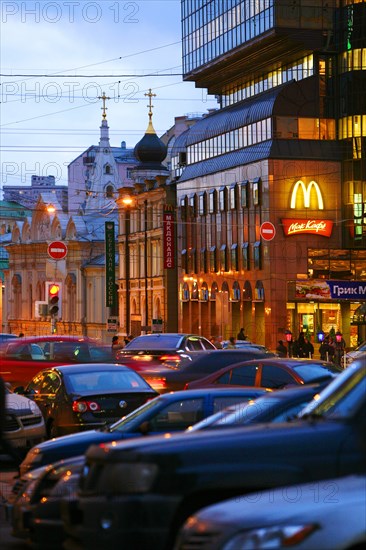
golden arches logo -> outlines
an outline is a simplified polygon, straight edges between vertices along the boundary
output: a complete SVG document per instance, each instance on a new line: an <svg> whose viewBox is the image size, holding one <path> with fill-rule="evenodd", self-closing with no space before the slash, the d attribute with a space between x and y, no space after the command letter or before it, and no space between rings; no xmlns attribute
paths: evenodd
<svg viewBox="0 0 366 550"><path fill-rule="evenodd" d="M291 202L290 206L292 210L296 208L296 204L297 194L300 187L302 191L304 198L304 207L309 209L310 205L310 196L312 188L316 189L315 190L318 202L318 209L323 211L324 207L323 198L319 186L315 181L311 181L307 186L302 180L298 180L295 184L292 193L291 198Z"/></svg>

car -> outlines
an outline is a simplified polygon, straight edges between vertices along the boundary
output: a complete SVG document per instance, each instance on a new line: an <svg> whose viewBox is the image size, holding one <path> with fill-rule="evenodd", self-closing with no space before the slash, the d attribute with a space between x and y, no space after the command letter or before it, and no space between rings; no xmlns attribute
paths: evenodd
<svg viewBox="0 0 366 550"><path fill-rule="evenodd" d="M4 342L9 340L18 338L18 336L14 334L8 333L0 333L0 343Z"/></svg>
<svg viewBox="0 0 366 550"><path fill-rule="evenodd" d="M117 361L138 371L154 368L158 366L167 365L175 366L184 358L189 357L191 352L217 349L209 340L203 336L191 334L171 333L155 333L138 336L134 338L122 349L116 352L116 357Z"/></svg>
<svg viewBox="0 0 366 550"><path fill-rule="evenodd" d="M235 340L235 345L236 349L240 349L245 348L248 346L254 347L261 350L266 352L270 352L270 350L263 345L257 344L252 342L248 340ZM230 342L229 340L226 340L222 342L222 349L228 349Z"/></svg>
<svg viewBox="0 0 366 550"><path fill-rule="evenodd" d="M189 389L207 387L214 385L239 385L265 387L273 389L278 389L293 385L305 384L321 382L325 380L329 381L343 370L336 365L321 360L292 358L282 358L277 357L271 358L256 359L228 366L220 370L201 379L188 383L184 388Z"/></svg>
<svg viewBox="0 0 366 550"><path fill-rule="evenodd" d="M145 435L155 435L161 433L172 433L185 430L200 419L207 418L231 405L235 408L240 405L263 395L271 391L260 388L211 388L202 390L180 391L162 394L145 404L115 423L99 430L92 430L52 439L30 449L20 466L21 475L32 469L84 453L90 445L124 440Z"/></svg>
<svg viewBox="0 0 366 550"><path fill-rule="evenodd" d="M5 408L4 436L12 446L17 448L20 453L25 452L38 443L43 442L46 438L46 433L45 422L41 411L37 404L32 400L24 396L18 395L14 393L6 386Z"/></svg>
<svg viewBox="0 0 366 550"><path fill-rule="evenodd" d="M361 550L366 544L366 475L355 475L298 485L294 487L284 487L275 490L259 492L254 495L244 495L202 509L187 520L177 539L174 550L185 550L189 548L198 548L202 550L238 550L248 548L289 548L297 550Z"/></svg>
<svg viewBox="0 0 366 550"><path fill-rule="evenodd" d="M15 390L34 400L44 415L48 437L54 437L94 428L99 428L120 419L123 414L128 414L159 394L138 374L125 366L106 363L84 363L75 365L63 365L40 371L29 383L26 387L20 387Z"/></svg>
<svg viewBox="0 0 366 550"><path fill-rule="evenodd" d="M67 500L63 501L64 528L67 534L65 548L87 548L92 550L105 547L118 548L122 539L124 550L171 549L180 528L187 518L201 508L226 499L282 486L308 483L350 475L365 474L366 462L365 428L366 424L366 363L356 361L341 373L309 404L301 412L301 418L285 423L272 423L227 429L178 434L168 439L163 436L136 439L124 442L90 447L86 454L86 465L81 475L76 509L67 507Z"/></svg>
<svg viewBox="0 0 366 550"><path fill-rule="evenodd" d="M346 358L346 365L350 364L353 360L359 357L360 357L363 353L366 359L366 340L354 349L350 351L347 352L345 356Z"/></svg>
<svg viewBox="0 0 366 550"><path fill-rule="evenodd" d="M153 388L161 393L180 390L184 389L186 384L193 381L215 372L230 364L257 358L266 357L274 357L274 354L250 345L242 349L213 350L195 351L190 353L189 356L183 357L172 366L165 365L165 366L146 367L142 370L137 370Z"/></svg>
<svg viewBox="0 0 366 550"><path fill-rule="evenodd" d="M10 383L13 387L26 384L41 370L45 368L69 363L72 364L86 362L110 362L114 362L111 346L102 345L98 340L82 336L54 335L25 337L5 341L0 346L0 374L6 382Z"/></svg>
<svg viewBox="0 0 366 550"><path fill-rule="evenodd" d="M10 494L4 504L7 522L12 526L12 535L17 538L26 539L39 548L62 548L63 532L60 514L60 505L62 497L71 499L78 479L78 475L84 466L85 459L82 455L72 459L64 460L33 470L17 479Z"/></svg>
<svg viewBox="0 0 366 550"><path fill-rule="evenodd" d="M187 429L193 432L204 429L218 429L249 425L258 423L277 422L284 422L293 420L296 416L312 399L317 397L320 392L327 384L321 384L297 386L292 388L267 392L263 395L251 400L247 403L242 403L238 406L234 407L230 406L195 424Z"/></svg>

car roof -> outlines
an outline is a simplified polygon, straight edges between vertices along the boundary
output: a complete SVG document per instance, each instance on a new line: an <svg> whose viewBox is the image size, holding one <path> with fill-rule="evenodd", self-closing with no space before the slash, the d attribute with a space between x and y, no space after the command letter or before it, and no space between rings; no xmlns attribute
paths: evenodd
<svg viewBox="0 0 366 550"><path fill-rule="evenodd" d="M86 336L66 335L56 335L51 335L29 336L17 338L20 343L36 343L45 341L64 342L62 341L69 342L91 342L95 343L98 342L97 340Z"/></svg>
<svg viewBox="0 0 366 550"><path fill-rule="evenodd" d="M251 394L255 395L260 394L258 397L266 394L267 393L272 393L272 390L268 388L256 387L251 386L231 387L227 387L213 388L191 389L168 392L160 395L160 398L168 400L173 398L171 397L175 395L179 401L179 398L197 397L209 395L215 396L218 395L232 394L233 395L246 395Z"/></svg>
<svg viewBox="0 0 366 550"><path fill-rule="evenodd" d="M50 369L45 368L44 370L60 371L61 373L68 374L72 374L90 372L98 372L104 370L108 371L113 370L134 372L136 374L140 375L128 367L123 365L112 363L81 363L77 364L68 364L56 366L49 368Z"/></svg>

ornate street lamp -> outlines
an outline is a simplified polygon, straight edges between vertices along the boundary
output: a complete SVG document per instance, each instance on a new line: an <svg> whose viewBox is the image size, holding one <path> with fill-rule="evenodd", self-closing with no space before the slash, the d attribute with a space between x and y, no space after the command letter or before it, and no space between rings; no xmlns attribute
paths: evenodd
<svg viewBox="0 0 366 550"><path fill-rule="evenodd" d="M292 357L292 333L290 330L286 330L285 332L285 336L288 346L288 357Z"/></svg>
<svg viewBox="0 0 366 550"><path fill-rule="evenodd" d="M325 333L321 330L320 329L317 333L317 338L318 342L322 343L323 342L325 337Z"/></svg>

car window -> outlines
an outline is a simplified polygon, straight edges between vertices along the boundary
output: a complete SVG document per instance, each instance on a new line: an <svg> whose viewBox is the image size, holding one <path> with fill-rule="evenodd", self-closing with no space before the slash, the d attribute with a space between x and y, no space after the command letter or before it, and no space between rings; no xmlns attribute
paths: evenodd
<svg viewBox="0 0 366 550"><path fill-rule="evenodd" d="M42 349L39 345L32 343L31 345L30 343L31 355L31 356L33 360L45 360L45 356L44 353Z"/></svg>
<svg viewBox="0 0 366 550"><path fill-rule="evenodd" d="M305 364L294 367L295 373L303 379L305 383L307 383L319 380L325 377L329 377L330 378L334 377L343 370L336 365L323 365L309 362Z"/></svg>
<svg viewBox="0 0 366 550"><path fill-rule="evenodd" d="M256 375L258 368L256 365L250 365L246 366L238 367L233 369L231 377L230 384L235 385L244 385L255 386L255 381Z"/></svg>
<svg viewBox="0 0 366 550"><path fill-rule="evenodd" d="M177 349L182 339L182 335L149 335L147 336L140 336L133 339L130 343L126 345L124 349L149 350L158 349Z"/></svg>
<svg viewBox="0 0 366 550"><path fill-rule="evenodd" d="M41 395L42 394L49 394L47 395L55 394L61 385L61 380L57 373L53 372L48 372L50 373L45 374L40 390Z"/></svg>
<svg viewBox="0 0 366 550"><path fill-rule="evenodd" d="M35 393L39 394L42 386L43 380L45 373L39 373L39 374L35 376L27 386L26 388L26 392L29 393Z"/></svg>
<svg viewBox="0 0 366 550"><path fill-rule="evenodd" d="M109 361L113 359L112 351L111 347L101 346L90 346L89 344L89 351L91 360L96 362L100 362Z"/></svg>
<svg viewBox="0 0 366 550"><path fill-rule="evenodd" d="M256 399L254 395L250 396L220 396L214 398L213 403L213 414L220 412L231 406L233 413L236 408L235 405L237 405L241 409L243 402L247 402L252 399Z"/></svg>
<svg viewBox="0 0 366 550"><path fill-rule="evenodd" d="M189 337L188 339L187 337L185 344L185 348L190 351L198 351L203 349L203 346L201 341L199 338Z"/></svg>
<svg viewBox="0 0 366 550"><path fill-rule="evenodd" d="M79 373L71 373L66 375L68 388L72 391L76 392L89 391L96 391L99 393L105 391L115 392L119 390L123 391L130 390L148 389L150 387L144 379L135 372L131 370L119 371L114 371L102 371Z"/></svg>
<svg viewBox="0 0 366 550"><path fill-rule="evenodd" d="M170 404L158 413L150 422L151 430L154 431L164 431L183 430L203 419L203 405L204 401L203 398L194 398L180 401Z"/></svg>
<svg viewBox="0 0 366 550"><path fill-rule="evenodd" d="M275 389L281 388L289 384L295 384L297 383L293 376L284 369L280 367L276 367L275 365L267 365L262 365L261 386L270 388Z"/></svg>

